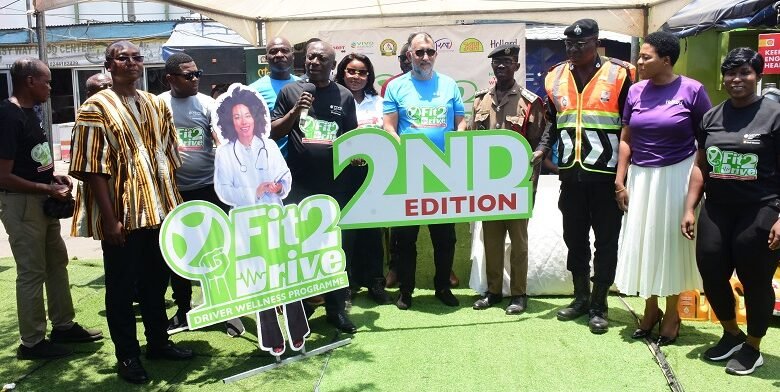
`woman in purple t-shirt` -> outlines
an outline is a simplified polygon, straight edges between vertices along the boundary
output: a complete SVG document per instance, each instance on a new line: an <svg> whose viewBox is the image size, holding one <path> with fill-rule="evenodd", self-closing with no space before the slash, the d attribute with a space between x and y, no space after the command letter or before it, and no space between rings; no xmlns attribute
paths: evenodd
<svg viewBox="0 0 780 392"><path fill-rule="evenodd" d="M677 224L683 216L688 180L696 152L695 131L704 114L710 109L711 103L703 87L699 82L674 73L673 67L680 53L679 40L671 33L657 32L647 36L641 48L637 65L642 81L630 87L624 110L615 188L617 204L625 212L621 231L615 284L622 293L642 296L646 301L643 319L631 338L637 339L648 338L655 324L659 324L658 345L672 344L679 334L680 318L677 309L678 296L680 292L701 287L701 279L696 266L694 245L679 233ZM658 296L666 297L666 315L659 309Z"/></svg>

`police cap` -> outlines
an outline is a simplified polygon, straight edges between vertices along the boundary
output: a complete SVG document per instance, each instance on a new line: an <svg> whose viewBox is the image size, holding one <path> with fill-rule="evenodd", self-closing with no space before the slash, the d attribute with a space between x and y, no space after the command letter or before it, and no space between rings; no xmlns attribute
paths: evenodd
<svg viewBox="0 0 780 392"><path fill-rule="evenodd" d="M489 53L487 57L491 58L499 56L510 56L518 59L519 55L520 47L515 44L505 44L500 46L499 46Z"/></svg>
<svg viewBox="0 0 780 392"><path fill-rule="evenodd" d="M596 21L592 19L582 19L575 22L564 30L564 35L569 38L582 38L594 36L598 36L599 30L598 25Z"/></svg>

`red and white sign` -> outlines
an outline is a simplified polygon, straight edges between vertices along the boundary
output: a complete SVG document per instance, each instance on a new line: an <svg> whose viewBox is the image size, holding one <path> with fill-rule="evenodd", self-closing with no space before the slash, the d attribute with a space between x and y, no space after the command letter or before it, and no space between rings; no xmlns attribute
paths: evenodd
<svg viewBox="0 0 780 392"><path fill-rule="evenodd" d="M780 74L780 33L771 33L767 34L759 34L758 50L759 52L763 56L765 61L764 74Z"/></svg>

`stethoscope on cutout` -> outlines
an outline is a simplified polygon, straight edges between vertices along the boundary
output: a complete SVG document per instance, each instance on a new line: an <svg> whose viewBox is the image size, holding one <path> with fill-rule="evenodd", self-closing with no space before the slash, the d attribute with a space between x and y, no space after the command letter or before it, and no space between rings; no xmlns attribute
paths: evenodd
<svg viewBox="0 0 780 392"><path fill-rule="evenodd" d="M255 170L263 170L263 168L258 166L259 158L261 152L265 152L266 158L266 162L270 161L269 160L269 155L265 145L263 138L258 138L263 144L257 154L255 162ZM233 149L234 155L240 166L240 171L246 174L247 170L247 166L241 162L237 154L235 147L238 141L236 140L233 145Z"/></svg>

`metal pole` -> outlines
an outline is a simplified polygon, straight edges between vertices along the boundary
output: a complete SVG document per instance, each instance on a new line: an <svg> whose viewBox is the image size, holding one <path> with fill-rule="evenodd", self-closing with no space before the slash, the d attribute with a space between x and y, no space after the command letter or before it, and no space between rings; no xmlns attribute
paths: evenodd
<svg viewBox="0 0 780 392"><path fill-rule="evenodd" d="M35 33L33 28L32 19L32 14L29 12L26 13L28 28L28 36L29 44L32 44L31 45L35 43ZM33 5L32 0L27 0L27 10L31 10L33 9Z"/></svg>
<svg viewBox="0 0 780 392"><path fill-rule="evenodd" d="M36 32L38 44L39 59L43 62L48 65L46 46L46 28L44 11L35 11L36 21ZM43 105L43 111L44 115L43 122L43 128L47 135L51 155L53 158L53 133L52 126L51 101L49 97Z"/></svg>

